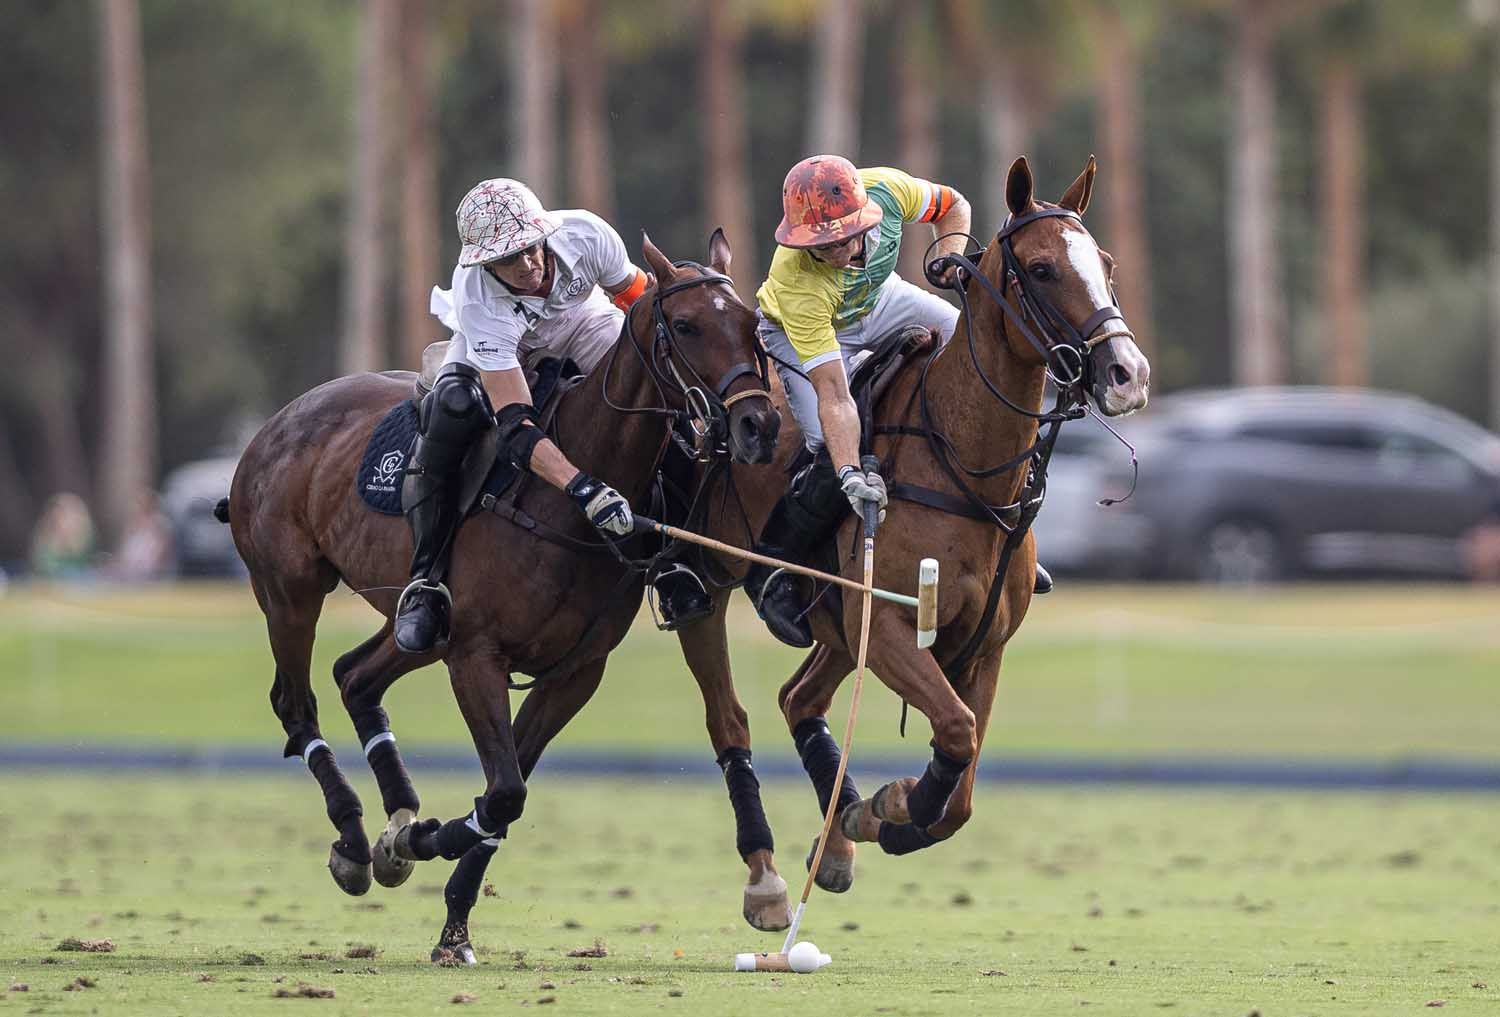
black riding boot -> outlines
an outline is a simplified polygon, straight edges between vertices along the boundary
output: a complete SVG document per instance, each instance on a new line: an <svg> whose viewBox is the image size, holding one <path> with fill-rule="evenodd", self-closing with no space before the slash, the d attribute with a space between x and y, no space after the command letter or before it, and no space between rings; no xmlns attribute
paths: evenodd
<svg viewBox="0 0 1500 1017"><path fill-rule="evenodd" d="M458 525L462 462L474 438L493 423L477 372L463 364L448 364L441 370L432 390L422 401L419 420L419 434L403 486L403 508L413 534L412 580L399 598L393 636L400 651L413 654L428 654L447 641L452 598L444 582L455 529Z"/></svg>
<svg viewBox="0 0 1500 1017"><path fill-rule="evenodd" d="M812 551L831 535L849 508L826 451L820 453L812 465L799 472L772 512L754 548L758 553L805 565ZM811 628L805 617L809 605L804 594L808 584L794 575L758 563L752 564L746 576L745 589L760 616L778 640L803 649L812 645Z"/></svg>
<svg viewBox="0 0 1500 1017"><path fill-rule="evenodd" d="M1041 563L1037 562L1035 566L1034 591L1035 595L1043 595L1052 591L1054 583L1051 576Z"/></svg>

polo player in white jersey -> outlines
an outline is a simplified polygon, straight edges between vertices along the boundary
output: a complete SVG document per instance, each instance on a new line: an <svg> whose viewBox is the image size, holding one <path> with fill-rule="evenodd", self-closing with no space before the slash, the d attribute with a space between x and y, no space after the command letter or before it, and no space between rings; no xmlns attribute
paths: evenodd
<svg viewBox="0 0 1500 1017"><path fill-rule="evenodd" d="M449 290L433 288L431 310L454 333L445 360L419 413L419 435L403 490L403 508L414 536L411 582L400 598L394 629L396 644L408 653L429 653L446 639L451 597L444 584L429 577L444 575L458 516L460 466L473 441L498 422L502 447L516 466L534 473L571 496L593 524L609 536L625 536L633 530L629 503L609 486L577 469L537 426L527 374L545 356L571 359L587 373L619 339L625 313L651 282L647 274L632 264L618 233L599 217L585 210L548 211L525 184L501 177L481 182L464 197L457 210L457 229L463 245Z"/></svg>

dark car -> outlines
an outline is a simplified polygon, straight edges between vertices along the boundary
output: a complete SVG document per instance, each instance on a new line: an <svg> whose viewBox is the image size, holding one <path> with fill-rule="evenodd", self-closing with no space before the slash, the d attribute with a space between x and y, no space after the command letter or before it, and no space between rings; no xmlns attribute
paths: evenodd
<svg viewBox="0 0 1500 1017"><path fill-rule="evenodd" d="M235 547L229 527L218 521L211 512L215 503L227 495L238 461L238 456L221 456L182 464L167 474L163 484L161 505L171 524L175 560L182 576L240 576L246 573Z"/></svg>
<svg viewBox="0 0 1500 1017"><path fill-rule="evenodd" d="M1476 525L1500 516L1500 438L1457 415L1413 397L1372 391L1305 387L1196 391L1154 401L1148 414L1123 428L1141 451L1140 485L1131 503L1116 508L1147 521L1150 534L1142 574L1241 583L1330 574L1456 578L1466 575L1460 542Z"/></svg>

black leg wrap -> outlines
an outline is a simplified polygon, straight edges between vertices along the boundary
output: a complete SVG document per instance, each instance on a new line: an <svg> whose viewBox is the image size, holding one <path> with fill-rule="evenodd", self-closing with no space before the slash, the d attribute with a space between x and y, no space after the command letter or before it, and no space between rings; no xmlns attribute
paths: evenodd
<svg viewBox="0 0 1500 1017"><path fill-rule="evenodd" d="M793 732L794 742L807 772L817 793L820 808L826 815L840 759L840 750L830 733L824 717L812 717L799 722ZM838 794L838 812L861 799L852 779L846 772Z"/></svg>
<svg viewBox="0 0 1500 1017"><path fill-rule="evenodd" d="M335 826L342 829L346 820L362 817L363 812L361 803L336 762L331 750L324 746L314 750L308 764L325 797L328 817Z"/></svg>
<svg viewBox="0 0 1500 1017"><path fill-rule="evenodd" d="M448 821L439 828L434 836L436 853L446 859L453 860L458 859L482 841L491 838L504 838L505 830L503 826L495 832L487 832L475 828L475 816L483 814L483 799L478 797L475 801L475 812L469 816Z"/></svg>
<svg viewBox="0 0 1500 1017"><path fill-rule="evenodd" d="M958 760L948 755L934 745L932 760L907 799L907 809L912 825L926 827L936 822L942 817L948 801L969 764L969 760Z"/></svg>
<svg viewBox="0 0 1500 1017"><path fill-rule="evenodd" d="M885 853L893 855L904 855L930 847L941 841L929 833L926 828L910 824L895 824L882 820L878 835L878 842Z"/></svg>
<svg viewBox="0 0 1500 1017"><path fill-rule="evenodd" d="M367 758L382 794L382 803L387 816L404 807L415 812L420 811L420 801L393 739L386 739L367 752ZM378 706L362 712L354 718L355 728L362 745L368 745L371 740L390 732L388 717L384 709Z"/></svg>
<svg viewBox="0 0 1500 1017"><path fill-rule="evenodd" d="M717 761L724 774L732 807L736 818L737 834L736 847L742 859L759 850L774 850L774 839L763 809L759 782L753 770L750 750L731 746L721 754Z"/></svg>
<svg viewBox="0 0 1500 1017"><path fill-rule="evenodd" d="M477 901L488 865L498 848L480 843L469 850L459 859L445 887L444 897L447 908L447 926L452 927L457 925L466 926L471 911Z"/></svg>

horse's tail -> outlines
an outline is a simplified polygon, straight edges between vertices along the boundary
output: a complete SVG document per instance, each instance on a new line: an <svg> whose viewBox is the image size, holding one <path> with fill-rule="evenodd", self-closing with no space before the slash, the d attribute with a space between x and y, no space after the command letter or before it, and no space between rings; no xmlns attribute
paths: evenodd
<svg viewBox="0 0 1500 1017"><path fill-rule="evenodd" d="M220 499L214 506L212 511L215 518L222 523L228 524L230 520L229 507L230 500L227 496Z"/></svg>

